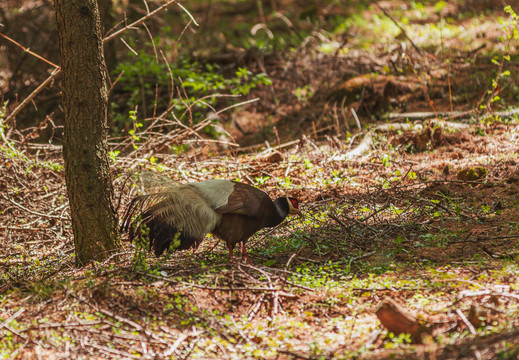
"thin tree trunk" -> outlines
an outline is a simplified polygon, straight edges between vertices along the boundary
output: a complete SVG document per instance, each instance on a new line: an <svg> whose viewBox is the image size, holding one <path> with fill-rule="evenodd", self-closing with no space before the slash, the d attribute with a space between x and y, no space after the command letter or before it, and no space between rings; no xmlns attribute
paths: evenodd
<svg viewBox="0 0 519 360"><path fill-rule="evenodd" d="M110 176L106 137L107 129L107 100L106 79L99 11L95 0L55 0L56 14L62 70L63 103L65 119L63 149L65 164L67 190L70 204L76 254L77 266L86 265L90 260L103 260L120 247L120 238L118 230L118 220L112 204L113 190Z"/></svg>

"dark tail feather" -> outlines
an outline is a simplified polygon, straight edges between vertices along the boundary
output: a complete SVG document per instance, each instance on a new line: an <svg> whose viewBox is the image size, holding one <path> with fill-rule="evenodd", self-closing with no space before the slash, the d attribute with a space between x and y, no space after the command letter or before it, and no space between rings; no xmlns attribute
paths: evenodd
<svg viewBox="0 0 519 360"><path fill-rule="evenodd" d="M130 203L124 215L120 231L129 233L129 241L131 242L139 236L146 236L149 242L149 250L153 249L156 256L162 255L164 251L169 249L173 241L176 246L171 250L185 250L193 247L197 249L203 238L195 238L186 236L184 233L163 219L158 216L154 216L154 211L142 211L143 208L147 208L149 204L149 198L145 196L140 196L133 199ZM140 215L135 217L136 213ZM133 216L135 218L132 223Z"/></svg>
<svg viewBox="0 0 519 360"><path fill-rule="evenodd" d="M123 218L120 230L122 232L127 232L129 229L131 232L130 226L132 223L132 219L137 213L141 212L141 210L144 206L146 202L149 202L149 198L145 196L137 196L131 201L126 210Z"/></svg>
<svg viewBox="0 0 519 360"><path fill-rule="evenodd" d="M127 208L123 216L121 225L120 230L120 232L127 232L129 228L131 221L130 221L133 213L132 209L135 205L137 198L134 198L130 203Z"/></svg>
<svg viewBox="0 0 519 360"><path fill-rule="evenodd" d="M149 229L148 236L150 247L150 249L153 249L156 256L160 256L173 245L172 250L185 250L193 247L197 248L202 239L195 238L186 236L183 232L168 224L157 216L143 221L140 226L144 226ZM143 218L144 220L148 214L144 213Z"/></svg>

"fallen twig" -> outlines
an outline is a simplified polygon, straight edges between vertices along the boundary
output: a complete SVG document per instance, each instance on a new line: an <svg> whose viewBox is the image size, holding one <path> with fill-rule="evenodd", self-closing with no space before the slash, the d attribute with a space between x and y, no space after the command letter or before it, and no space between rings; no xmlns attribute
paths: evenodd
<svg viewBox="0 0 519 360"><path fill-rule="evenodd" d="M176 0L171 0L144 16L132 23L104 38L103 41L105 43L115 38L134 27L142 23L156 14L169 6L174 3L178 1ZM180 7L183 9L187 12L184 7Z"/></svg>
<svg viewBox="0 0 519 360"><path fill-rule="evenodd" d="M475 335L477 333L475 328L474 327L463 313L458 307L455 312L458 316L465 325L471 334Z"/></svg>
<svg viewBox="0 0 519 360"><path fill-rule="evenodd" d="M28 209L20 204L19 204L13 200L10 199L2 194L0 194L0 195L4 200L8 201L19 208L34 215L35 215L48 218L54 218L62 220L66 220L68 218L55 215L45 214Z"/></svg>
<svg viewBox="0 0 519 360"><path fill-rule="evenodd" d="M1 33L0 32L0 36L4 37L7 40L13 43L22 49L26 52L45 62L50 65L56 68L57 69L59 69L59 66L55 64L41 56L33 52L28 48L25 47L16 41L9 37Z"/></svg>
<svg viewBox="0 0 519 360"><path fill-rule="evenodd" d="M188 335L182 334L181 333L175 342L174 342L172 346L165 351L164 351L163 355L164 357L168 357L172 355L175 352L182 342L188 338Z"/></svg>
<svg viewBox="0 0 519 360"><path fill-rule="evenodd" d="M330 158L330 160L335 161L344 161L353 158L361 156L362 154L370 149L373 142L373 137L371 132L367 132L364 137L360 144L352 150L344 154L337 155Z"/></svg>
<svg viewBox="0 0 519 360"><path fill-rule="evenodd" d="M400 29L402 33L409 41L421 57L425 56L424 55L418 47L408 35L401 25L381 6L377 0L375 0L375 3L380 10Z"/></svg>
<svg viewBox="0 0 519 360"><path fill-rule="evenodd" d="M61 73L61 68L57 67L59 68L55 68L48 78L43 82L34 90L31 93L31 94L22 101L5 119L5 123L9 123L34 97L40 92L51 82Z"/></svg>
<svg viewBox="0 0 519 360"><path fill-rule="evenodd" d="M0 323L0 330L4 327L6 327L10 322L14 320L22 314L25 310L24 306L23 308L22 306L16 313L12 315L7 319L4 322Z"/></svg>
<svg viewBox="0 0 519 360"><path fill-rule="evenodd" d="M463 291L459 293L455 303L459 302L465 298L469 297L488 296L505 297L513 299L519 301L519 295L514 294L506 292L500 292L488 290L483 290L479 291Z"/></svg>
<svg viewBox="0 0 519 360"><path fill-rule="evenodd" d="M389 113L389 119L406 119L404 118L413 119L425 119L435 117L456 118L463 117L475 114L475 110L471 110L467 111L463 111L443 112L438 113L432 112L420 112L398 113Z"/></svg>

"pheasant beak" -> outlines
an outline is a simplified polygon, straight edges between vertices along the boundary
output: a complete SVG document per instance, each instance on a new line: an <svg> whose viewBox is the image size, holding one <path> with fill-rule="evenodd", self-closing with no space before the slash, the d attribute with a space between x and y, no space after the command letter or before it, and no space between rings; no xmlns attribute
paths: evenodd
<svg viewBox="0 0 519 360"><path fill-rule="evenodd" d="M297 215L302 216L302 212L298 209L292 207L289 212L289 214L293 215Z"/></svg>

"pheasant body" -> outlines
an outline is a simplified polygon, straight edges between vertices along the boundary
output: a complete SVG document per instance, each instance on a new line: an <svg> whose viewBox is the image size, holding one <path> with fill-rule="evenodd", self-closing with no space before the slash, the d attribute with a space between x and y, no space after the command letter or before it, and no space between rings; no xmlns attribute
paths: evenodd
<svg viewBox="0 0 519 360"><path fill-rule="evenodd" d="M298 201L294 198L282 197L272 201L266 193L254 187L238 182L217 179L185 184L176 184L169 186L161 192L137 196L130 203L124 215L121 230L128 231L130 242L140 236L147 237L151 248L158 257L168 249L181 250L198 247L207 233L212 233L226 242L231 259L234 246L238 243L242 243L242 251L246 255L244 244L254 233L265 227L273 227L279 224L290 214L300 214Z"/></svg>

